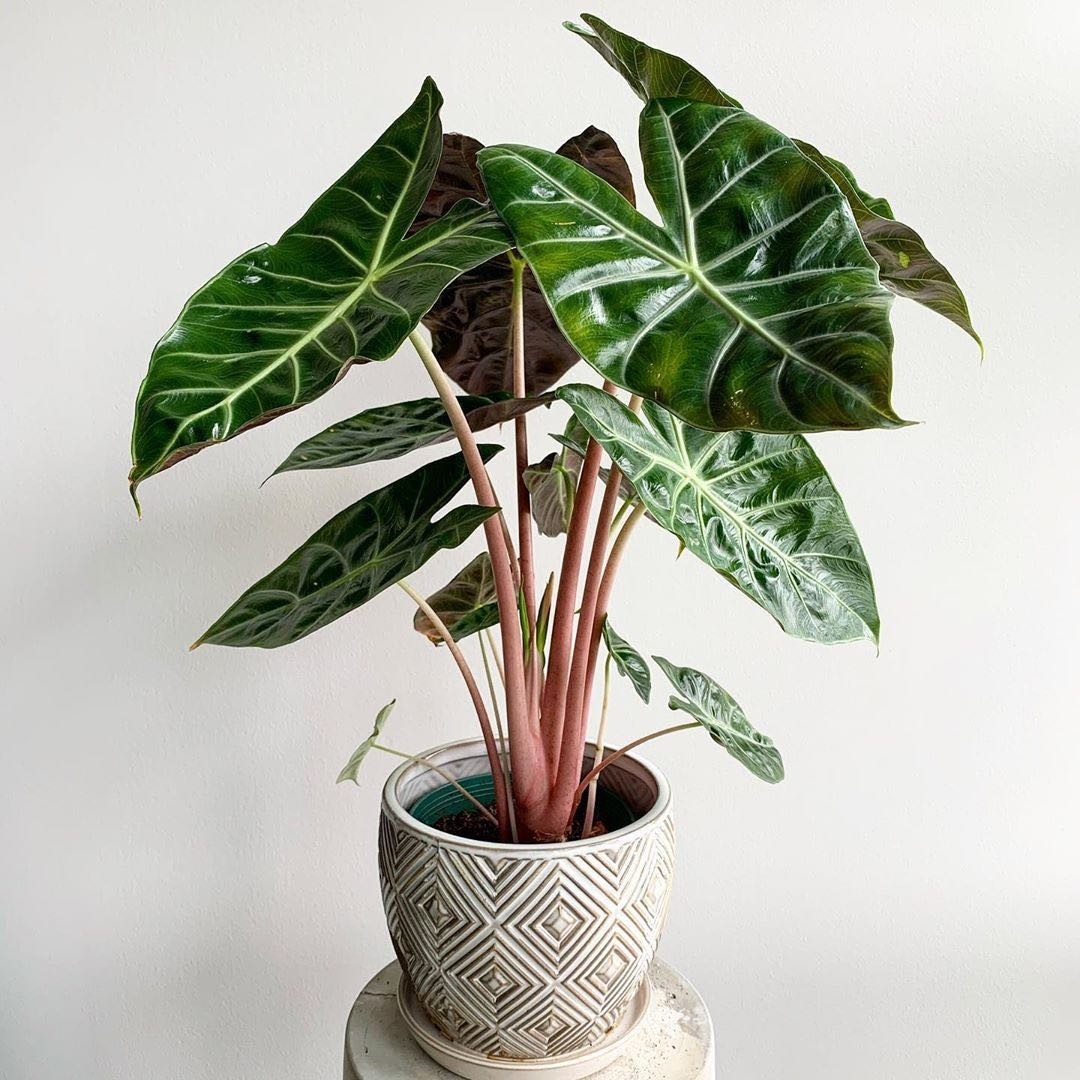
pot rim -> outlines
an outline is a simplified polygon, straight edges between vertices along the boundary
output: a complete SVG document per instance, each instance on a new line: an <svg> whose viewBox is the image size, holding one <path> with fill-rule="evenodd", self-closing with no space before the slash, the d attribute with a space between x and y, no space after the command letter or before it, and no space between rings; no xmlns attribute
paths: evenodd
<svg viewBox="0 0 1080 1080"><path fill-rule="evenodd" d="M532 844L485 841L453 835L425 824L415 817L401 803L397 796L397 787L402 777L413 769L432 771L420 761L405 761L392 772L384 784L382 800L383 811L415 832L436 842L493 854L510 855L526 855L532 853L567 853L586 852L654 825L669 813L672 801L670 785L662 771L645 758L629 752L623 758L641 767L649 774L657 788L657 797L648 811L627 826L588 839ZM424 751L418 756L430 758L457 748L479 751L472 756L487 758L483 740L477 737L451 741ZM595 743L589 742L585 745L595 750Z"/></svg>

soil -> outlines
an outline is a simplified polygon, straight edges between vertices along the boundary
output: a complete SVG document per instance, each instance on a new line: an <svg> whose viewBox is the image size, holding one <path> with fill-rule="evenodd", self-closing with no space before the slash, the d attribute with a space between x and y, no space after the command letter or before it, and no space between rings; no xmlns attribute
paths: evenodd
<svg viewBox="0 0 1080 1080"><path fill-rule="evenodd" d="M491 842L498 842L498 831L493 822L475 809L468 809L452 815L447 815L435 822L434 828L452 835L468 839ZM577 814L569 839L571 841L581 840L584 821L584 807ZM609 830L602 820L598 818L594 822L590 836L602 835ZM487 808L494 814L494 803Z"/></svg>

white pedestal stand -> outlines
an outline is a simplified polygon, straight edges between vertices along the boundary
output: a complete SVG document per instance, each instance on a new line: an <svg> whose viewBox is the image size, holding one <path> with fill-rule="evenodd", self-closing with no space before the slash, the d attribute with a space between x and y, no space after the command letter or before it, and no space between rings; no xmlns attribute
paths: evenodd
<svg viewBox="0 0 1080 1080"><path fill-rule="evenodd" d="M594 1075L596 1080L715 1080L713 1033L710 1016L696 989L676 971L657 959L651 968L652 1000L648 1013L620 1059ZM400 973L399 965L394 961L373 978L359 996L348 1019L345 1042L344 1080L457 1080L454 1075L432 1061L412 1039L399 1013L396 994Z"/></svg>

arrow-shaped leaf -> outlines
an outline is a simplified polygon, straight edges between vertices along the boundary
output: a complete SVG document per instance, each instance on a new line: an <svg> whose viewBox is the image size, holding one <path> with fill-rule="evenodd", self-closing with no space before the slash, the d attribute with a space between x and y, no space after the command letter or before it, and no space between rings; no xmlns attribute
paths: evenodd
<svg viewBox="0 0 1080 1080"><path fill-rule="evenodd" d="M463 274L446 290L423 320L432 335L432 349L446 372L465 390L475 395L513 390L510 344L512 273L508 256L501 255ZM523 280L523 310L526 345L526 393L534 396L551 387L578 362L578 354L559 329L530 270L526 269ZM416 224L444 213L451 202L463 196L485 201L487 197L475 158L483 144L457 133L445 136L440 166ZM632 203L634 196L629 168L611 136L591 126L559 147L559 154L582 165L617 188Z"/></svg>
<svg viewBox="0 0 1080 1080"><path fill-rule="evenodd" d="M360 744L341 771L336 782L340 783L349 779L358 784L358 773L361 765L366 756L379 740L384 725L396 703L396 698L383 706L377 714L371 735Z"/></svg>
<svg viewBox="0 0 1080 1080"><path fill-rule="evenodd" d="M132 443L131 486L198 451L312 401L330 388L357 359L388 360L453 278L508 248L505 230L486 206L464 201L419 232L404 239L429 187L441 153L440 94L429 78L414 102L364 155L274 244L257 247L235 259L190 298L174 325L156 345L138 397Z"/></svg>
<svg viewBox="0 0 1080 1080"><path fill-rule="evenodd" d="M521 146L491 146L479 155L489 194L531 266L563 330L585 359L613 382L674 411L687 422L712 429L751 429L780 432L901 425L890 403L892 336L888 319L889 299L838 187L782 134L741 110L672 99L649 102L641 117L641 141L647 181L664 223L663 229L636 211L618 193L575 164L548 152Z"/></svg>
<svg viewBox="0 0 1080 1080"><path fill-rule="evenodd" d="M563 464L563 455L552 453L526 469L523 474L523 480L529 491L533 518L539 532L546 536L557 536L566 533L572 511L577 481L577 471Z"/></svg>
<svg viewBox="0 0 1080 1080"><path fill-rule="evenodd" d="M383 590L416 570L441 549L457 547L484 521L499 511L493 507L457 506L435 522L431 517L447 504L470 478L461 454L430 463L359 500L326 523L279 566L245 592L196 642L233 646L279 647L296 641L366 603ZM488 461L501 447L485 445L479 449Z"/></svg>
<svg viewBox="0 0 1080 1080"><path fill-rule="evenodd" d="M910 298L956 323L981 345L981 341L971 323L966 300L950 272L933 256L917 231L897 220L887 200L870 196L860 188L847 165L828 157L806 142L793 140L800 151L827 172L846 197L868 250L880 267L881 281L898 295ZM655 48L613 28L595 16L581 15L588 28L566 23L566 27L583 38L623 77L642 100L676 97L718 105L740 107L737 101L721 90L682 58Z"/></svg>
<svg viewBox="0 0 1080 1080"><path fill-rule="evenodd" d="M453 637L457 641L499 623L499 615L493 571L489 555L485 552L476 557L448 583L427 599ZM436 645L443 643L442 637L424 611L418 607L413 620L414 629L423 634Z"/></svg>
<svg viewBox="0 0 1080 1080"><path fill-rule="evenodd" d="M634 689L643 702L648 703L651 695L651 671L643 656L619 635L614 631L609 619L605 619L602 632L605 644L620 674L629 679Z"/></svg>
<svg viewBox="0 0 1080 1080"><path fill-rule="evenodd" d="M658 655L653 658L682 697L672 696L669 701L669 708L686 712L705 728L713 739L758 777L769 783L776 783L784 779L784 768L780 753L769 738L754 729L736 701L710 677L692 668L676 666Z"/></svg>
<svg viewBox="0 0 1080 1080"><path fill-rule="evenodd" d="M453 439L453 431L449 417L440 399L436 397L418 399L370 409L333 425L297 446L275 471L275 475L286 471L337 468L399 457L418 449ZM493 396L462 396L457 399L472 430L477 431L505 422L555 400L553 393L520 400L501 393Z"/></svg>
<svg viewBox="0 0 1080 1080"><path fill-rule="evenodd" d="M711 433L683 424L656 404L646 401L639 416L599 388L573 384L557 391L633 485L639 498L656 521L676 535L687 549L718 571L774 617L787 632L803 639L828 643L877 638L879 621L869 567L840 497L820 460L803 437L742 432Z"/></svg>

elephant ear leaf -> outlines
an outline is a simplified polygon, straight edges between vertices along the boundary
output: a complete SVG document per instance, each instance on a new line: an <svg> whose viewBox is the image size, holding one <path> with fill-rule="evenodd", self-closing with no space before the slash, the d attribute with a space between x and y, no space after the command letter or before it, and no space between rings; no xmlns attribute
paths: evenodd
<svg viewBox="0 0 1080 1080"><path fill-rule="evenodd" d="M529 492L533 518L539 532L545 536L553 537L566 533L572 511L577 479L576 472L563 463L563 455L551 453L539 462L529 466L523 473L523 481Z"/></svg>
<svg viewBox="0 0 1080 1080"><path fill-rule="evenodd" d="M425 197L440 156L439 92L429 78L413 103L378 140L276 243L254 248L233 261L190 298L175 323L155 347L136 404L130 480L133 494L138 483L204 448L317 399L359 359L389 359L452 279L509 247L504 229L487 207L466 200L413 236L404 236Z"/></svg>
<svg viewBox="0 0 1080 1080"><path fill-rule="evenodd" d="M358 773L361 766L368 753L375 747L380 737L384 725L396 703L396 698L383 706L377 714L371 735L360 744L339 774L336 782L341 783L347 780L351 780L358 784Z"/></svg>
<svg viewBox="0 0 1080 1080"><path fill-rule="evenodd" d="M423 319L432 336L432 348L443 369L468 393L482 395L513 391L512 366L510 362L510 322L513 274L508 256L502 254L465 273L447 288ZM523 310L527 345L525 383L527 395L538 395L560 380L580 359L576 351L560 331L531 272L526 268L523 279ZM441 161L417 224L444 214L447 203L459 197L487 198L476 160L482 145L466 135L451 134L444 137ZM634 199L633 185L628 165L611 136L591 126L562 145L557 152L612 184L630 201Z"/></svg>
<svg viewBox="0 0 1080 1080"><path fill-rule="evenodd" d="M651 694L651 671L643 656L619 635L612 627L609 619L605 618L603 626L603 636L606 647L620 674L629 679L635 691L644 703L648 704Z"/></svg>
<svg viewBox="0 0 1080 1080"><path fill-rule="evenodd" d="M887 200L870 196L860 188L850 170L843 163L828 157L808 143L796 141L796 145L811 160L825 171L845 195L868 250L879 266L881 281L895 294L915 301L950 320L969 334L982 350L982 342L972 323L966 299L950 272L929 250L924 240L914 229L896 219Z"/></svg>
<svg viewBox="0 0 1080 1080"><path fill-rule="evenodd" d="M847 165L827 156L808 143L794 139L795 145L836 183L848 201L863 240L880 269L882 282L897 295L911 299L955 322L982 347L982 342L972 325L965 297L949 271L933 256L919 234L909 226L897 220L887 199L871 196L861 189ZM628 83L641 100L678 97L709 104L739 107L739 103L681 58L651 46L609 26L593 15L581 16L588 28L569 23L563 24L590 44Z"/></svg>
<svg viewBox="0 0 1080 1080"><path fill-rule="evenodd" d="M493 571L489 555L485 552L476 557L449 582L426 599L456 641L499 623L499 615ZM413 620L414 629L425 636L436 645L443 644L442 636L423 610L418 607Z"/></svg>
<svg viewBox="0 0 1080 1080"><path fill-rule="evenodd" d="M694 67L680 57L652 47L612 27L594 15L582 14L586 28L567 21L564 26L584 40L617 71L622 75L642 100L676 97L728 107L741 107L737 101L716 87Z"/></svg>
<svg viewBox="0 0 1080 1080"><path fill-rule="evenodd" d="M357 608L423 565L438 551L459 546L480 524L499 511L495 507L458 506L437 520L431 520L470 479L462 454L430 463L359 500L327 522L282 563L244 593L195 643L273 648L295 642ZM484 460L490 460L501 447L486 445L479 447Z"/></svg>
<svg viewBox="0 0 1080 1080"><path fill-rule="evenodd" d="M440 398L418 399L370 409L333 425L297 446L273 475L290 471L336 468L395 458L425 447L450 440L454 436L450 419ZM458 400L472 431L478 431L525 414L542 405L548 405L555 399L553 394L521 399L499 394L490 396L460 396Z"/></svg>
<svg viewBox="0 0 1080 1080"><path fill-rule="evenodd" d="M755 775L769 783L777 783L785 777L782 757L770 738L755 730L736 701L710 677L692 668L677 666L659 656L653 657L680 696L672 696L668 702L671 709L685 712L705 728L713 740Z"/></svg>
<svg viewBox="0 0 1080 1080"><path fill-rule="evenodd" d="M634 487L639 498L655 521L678 537L684 546L772 615L787 633L810 641L832 643L878 638L879 620L869 566L840 496L820 460L805 439L796 435L766 435L747 431L712 433L686 425L654 403L645 401L639 416L599 388L574 384L557 391Z"/></svg>
<svg viewBox="0 0 1080 1080"><path fill-rule="evenodd" d="M890 300L838 188L782 134L741 110L672 99L649 102L641 116L641 141L646 177L665 226L654 225L611 188L574 163L534 148L507 145L486 148L479 157L489 194L533 270L563 330L586 360L612 382L672 410L689 423L714 430L747 429L778 432L899 426L902 422L890 405L892 336L888 318Z"/></svg>

